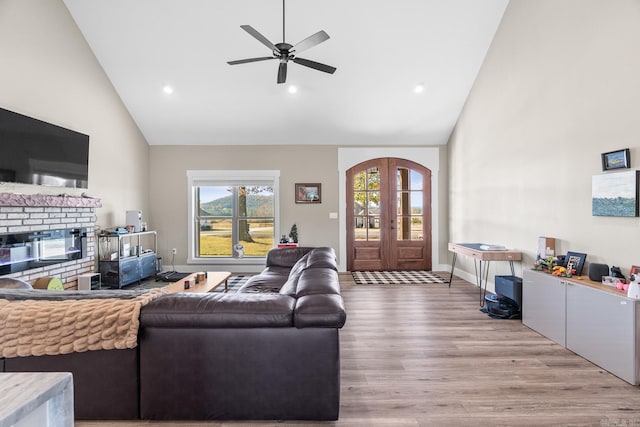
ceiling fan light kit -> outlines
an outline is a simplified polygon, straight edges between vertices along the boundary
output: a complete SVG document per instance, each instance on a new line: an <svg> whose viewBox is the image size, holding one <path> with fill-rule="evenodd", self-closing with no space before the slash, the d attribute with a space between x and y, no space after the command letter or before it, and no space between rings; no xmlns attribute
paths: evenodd
<svg viewBox="0 0 640 427"><path fill-rule="evenodd" d="M229 61L228 64L233 65L269 60L278 59L279 63L277 78L277 83L282 84L286 82L287 72L287 66L289 61L320 71L331 74L335 72L336 68L328 65L295 56L301 52L322 43L330 38L326 32L322 30L306 38L295 45L290 44L285 42L285 0L283 0L283 42L274 44L259 32L249 25L241 25L240 27L272 51L272 56L260 57Z"/></svg>

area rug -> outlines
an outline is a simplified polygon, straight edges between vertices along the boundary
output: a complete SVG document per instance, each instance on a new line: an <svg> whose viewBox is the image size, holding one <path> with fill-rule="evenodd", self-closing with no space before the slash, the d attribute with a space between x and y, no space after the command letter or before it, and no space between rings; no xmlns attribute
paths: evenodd
<svg viewBox="0 0 640 427"><path fill-rule="evenodd" d="M394 271L356 271L351 273L357 285L371 285L394 284L418 284L445 283L449 282L430 271L420 270L398 270Z"/></svg>
<svg viewBox="0 0 640 427"><path fill-rule="evenodd" d="M228 280L228 293L235 293L252 275L232 275ZM211 292L224 292L224 286L219 286Z"/></svg>

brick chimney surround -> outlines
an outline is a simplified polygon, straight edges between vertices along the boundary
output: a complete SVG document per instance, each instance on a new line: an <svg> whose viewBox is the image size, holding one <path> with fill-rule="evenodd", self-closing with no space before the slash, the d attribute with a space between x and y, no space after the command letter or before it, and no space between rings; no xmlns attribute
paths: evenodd
<svg viewBox="0 0 640 427"><path fill-rule="evenodd" d="M37 278L49 276L60 278L64 284L65 289L77 289L77 276L86 273L91 273L95 271L95 227L96 217L95 210L102 206L101 199L93 198L62 195L58 196L39 194L0 193L0 233L20 233L58 229L83 228L87 231L86 245L87 249L85 257L52 265L4 275L2 277L17 278L31 283Z"/></svg>

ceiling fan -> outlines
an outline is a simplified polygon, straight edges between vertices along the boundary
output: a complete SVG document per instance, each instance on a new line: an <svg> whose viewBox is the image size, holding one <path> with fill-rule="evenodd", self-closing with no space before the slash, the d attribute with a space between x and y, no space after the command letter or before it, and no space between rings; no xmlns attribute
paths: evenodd
<svg viewBox="0 0 640 427"><path fill-rule="evenodd" d="M270 49L272 52L272 56L260 57L231 61L227 64L234 65L267 60L278 59L280 63L278 68L277 83L281 84L286 82L287 70L287 65L289 61L317 70L331 74L335 72L336 68L328 65L295 56L299 53L323 42L329 39L329 35L324 31L320 31L306 38L295 45L290 44L285 42L285 0L283 0L283 42L274 44L259 32L249 25L241 25L241 28Z"/></svg>

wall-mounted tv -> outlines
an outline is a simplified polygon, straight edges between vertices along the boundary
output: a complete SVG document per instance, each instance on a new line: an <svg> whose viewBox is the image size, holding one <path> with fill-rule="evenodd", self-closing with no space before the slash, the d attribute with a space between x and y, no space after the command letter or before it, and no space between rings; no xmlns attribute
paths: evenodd
<svg viewBox="0 0 640 427"><path fill-rule="evenodd" d="M88 188L88 170L89 136L84 134L0 108L0 181L51 186L77 188Z"/></svg>

